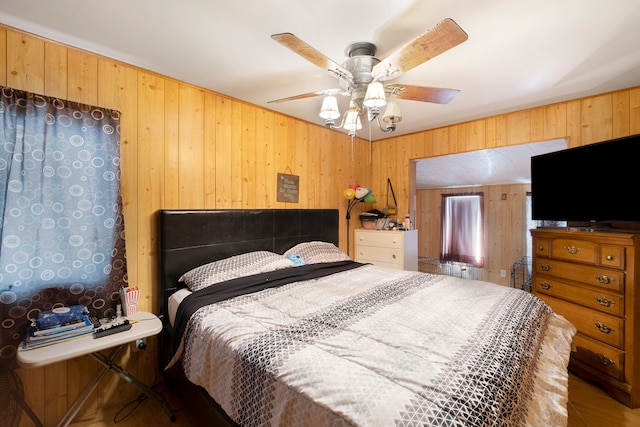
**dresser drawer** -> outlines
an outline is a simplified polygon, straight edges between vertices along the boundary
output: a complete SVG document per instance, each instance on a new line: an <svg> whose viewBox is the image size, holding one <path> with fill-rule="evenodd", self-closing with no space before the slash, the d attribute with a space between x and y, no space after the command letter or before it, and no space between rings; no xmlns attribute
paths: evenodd
<svg viewBox="0 0 640 427"><path fill-rule="evenodd" d="M625 268L625 256L626 252L624 247L616 246L601 246L600 251L600 265L612 268L623 269Z"/></svg>
<svg viewBox="0 0 640 427"><path fill-rule="evenodd" d="M579 334L575 334L573 341L576 351L571 353L571 359L579 361L620 381L624 380L624 369L625 357L624 352L621 351Z"/></svg>
<svg viewBox="0 0 640 427"><path fill-rule="evenodd" d="M536 256L540 256L546 258L550 256L549 245L549 239L535 238L534 241L534 251Z"/></svg>
<svg viewBox="0 0 640 427"><path fill-rule="evenodd" d="M568 260L574 262L578 262L596 265L597 264L598 246L597 244L587 241L575 239L566 239L558 238L552 240L550 246L550 256L556 259Z"/></svg>
<svg viewBox="0 0 640 427"><path fill-rule="evenodd" d="M553 276L557 278L566 279L606 289L610 291L623 293L624 289L624 271L607 269L600 267L595 267L554 260L555 259L536 258L535 263L535 271L536 275Z"/></svg>
<svg viewBox="0 0 640 427"><path fill-rule="evenodd" d="M624 320L615 316L600 312L562 300L546 296L542 298L552 307L555 312L560 313L577 328L578 332L602 342L618 348L624 348Z"/></svg>
<svg viewBox="0 0 640 427"><path fill-rule="evenodd" d="M537 275L533 286L534 292L544 294L570 301L598 310L617 316L624 316L624 299L623 295L613 293L603 292L597 289L580 287L569 284L553 278Z"/></svg>
<svg viewBox="0 0 640 427"><path fill-rule="evenodd" d="M358 246L356 252L356 262L370 262L381 265L383 264L396 266L399 268L403 268L404 261L403 256L403 250L401 249L376 247L372 246Z"/></svg>
<svg viewBox="0 0 640 427"><path fill-rule="evenodd" d="M370 231L370 232L358 230L355 234L357 246L370 246L388 248L395 248L402 249L404 246L404 237L401 232L385 231Z"/></svg>

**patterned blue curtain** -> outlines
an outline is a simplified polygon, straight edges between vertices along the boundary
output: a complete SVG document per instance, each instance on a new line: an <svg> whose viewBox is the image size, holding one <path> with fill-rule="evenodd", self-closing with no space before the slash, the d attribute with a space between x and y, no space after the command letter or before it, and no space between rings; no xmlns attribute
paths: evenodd
<svg viewBox="0 0 640 427"><path fill-rule="evenodd" d="M31 320L39 311L63 305L84 304L98 317L112 315L118 300L118 289L126 283L126 263L124 245L124 227L120 191L119 112L0 87L0 363L12 360Z"/></svg>

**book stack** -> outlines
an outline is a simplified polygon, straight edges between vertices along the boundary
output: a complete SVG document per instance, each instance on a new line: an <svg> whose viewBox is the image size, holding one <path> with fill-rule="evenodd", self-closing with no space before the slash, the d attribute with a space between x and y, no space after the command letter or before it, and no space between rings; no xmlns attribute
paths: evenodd
<svg viewBox="0 0 640 427"><path fill-rule="evenodd" d="M89 317L89 312L86 306L82 305L73 305L75 306L60 307L40 312L36 318L28 329L23 345L23 349L32 349L80 337L94 332L94 325Z"/></svg>

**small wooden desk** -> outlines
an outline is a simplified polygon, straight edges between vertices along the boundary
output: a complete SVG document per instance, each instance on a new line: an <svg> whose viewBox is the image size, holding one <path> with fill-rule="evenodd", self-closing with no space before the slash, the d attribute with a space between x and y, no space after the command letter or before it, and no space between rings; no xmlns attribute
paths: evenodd
<svg viewBox="0 0 640 427"><path fill-rule="evenodd" d="M116 363L118 357L130 342L158 334L162 329L162 322L157 316L147 312L139 312L127 318L132 322L132 329L99 338L93 338L93 334L88 335L75 339L29 350L19 349L17 355L17 361L23 368L34 368L82 356L89 355L98 361L101 365L90 380L84 387L76 399L59 422L58 427L68 426L109 369L126 381L132 384L149 397L156 399L162 406L171 421L175 421L175 416L162 395L144 384L130 374ZM101 350L113 349L105 356Z"/></svg>

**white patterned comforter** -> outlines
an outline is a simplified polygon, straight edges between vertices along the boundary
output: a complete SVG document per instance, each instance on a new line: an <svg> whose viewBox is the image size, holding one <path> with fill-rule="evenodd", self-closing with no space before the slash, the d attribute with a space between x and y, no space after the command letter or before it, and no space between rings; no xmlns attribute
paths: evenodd
<svg viewBox="0 0 640 427"><path fill-rule="evenodd" d="M545 426L564 426L567 422L567 367L574 327L562 317L554 314L542 301L525 292L489 283L365 265L356 269L238 297L201 308L189 321L184 338L183 366L188 379L206 389L232 419L246 426Z"/></svg>

